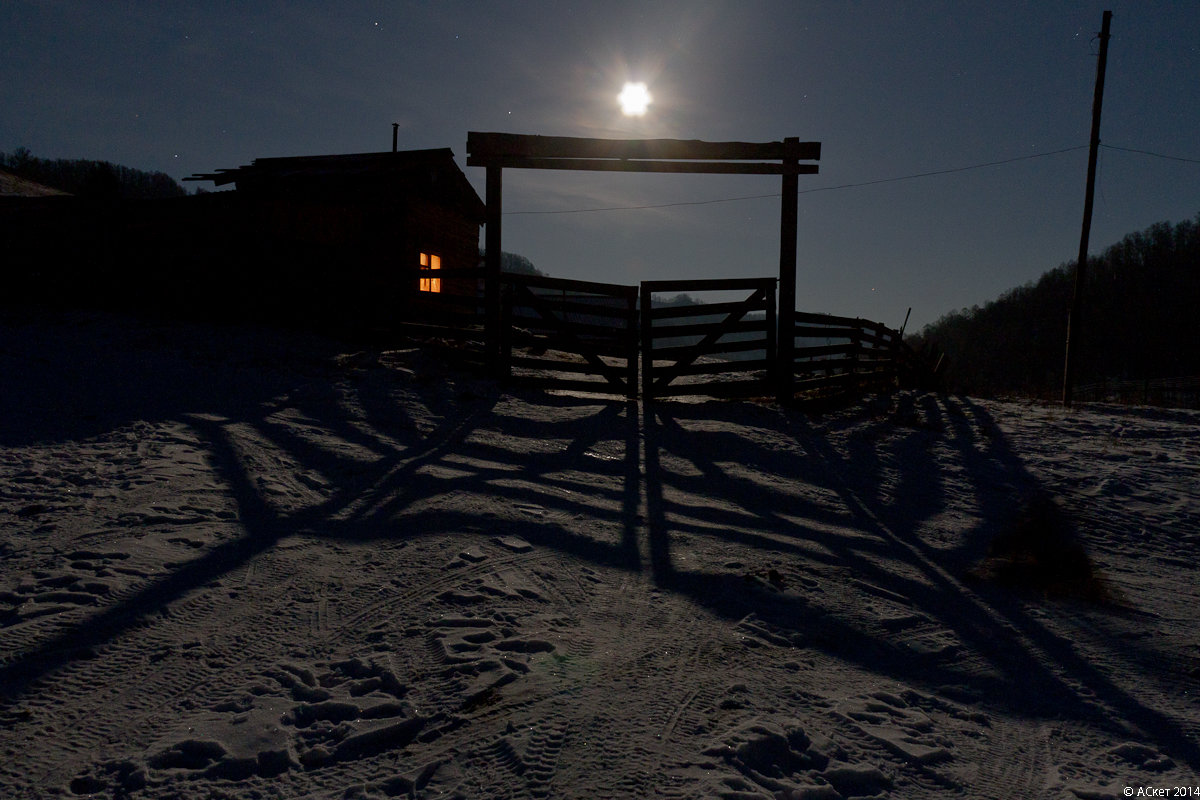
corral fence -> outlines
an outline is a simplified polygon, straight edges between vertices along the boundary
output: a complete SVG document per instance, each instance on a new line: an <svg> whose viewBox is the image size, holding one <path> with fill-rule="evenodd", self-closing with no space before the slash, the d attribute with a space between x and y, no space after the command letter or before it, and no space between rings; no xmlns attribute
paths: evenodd
<svg viewBox="0 0 1200 800"><path fill-rule="evenodd" d="M880 323L854 318L812 313L795 312L794 339L792 372L793 376L792 391L798 395L825 395L865 388L874 388L896 383L907 356L900 334Z"/></svg>
<svg viewBox="0 0 1200 800"><path fill-rule="evenodd" d="M499 344L487 342L481 272L443 270L443 281L459 280L457 290L426 294L405 308L398 329L405 334L447 345L447 355L494 372L503 378L542 388L652 399L679 396L812 398L893 386L916 361L897 331L869 320L800 312L794 313L793 348L789 365L779 359L776 278L660 281L646 281L636 286L608 284L511 273L501 274L501 312ZM662 301L664 295L716 293L741 298L681 305Z"/></svg>
<svg viewBox="0 0 1200 800"><path fill-rule="evenodd" d="M1074 399L1083 402L1098 402L1131 405L1146 405L1162 407L1195 409L1200 408L1200 376L1161 379L1150 379L1123 381L1102 381L1074 388Z"/></svg>

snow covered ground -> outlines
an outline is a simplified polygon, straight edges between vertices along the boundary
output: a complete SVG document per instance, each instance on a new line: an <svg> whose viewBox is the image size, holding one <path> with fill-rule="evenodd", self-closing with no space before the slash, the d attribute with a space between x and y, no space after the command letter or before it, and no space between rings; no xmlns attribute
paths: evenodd
<svg viewBox="0 0 1200 800"><path fill-rule="evenodd" d="M131 320L96 314L4 314L0 319L0 794L9 797L219 798L550 797L907 798L1124 797L1137 790L1200 786L1200 585L1200 413L1111 407L1076 409L903 392L823 415L747 402L632 403L499 387L414 348L349 355L317 337ZM1078 567L1068 576L1039 574L1044 546Z"/></svg>

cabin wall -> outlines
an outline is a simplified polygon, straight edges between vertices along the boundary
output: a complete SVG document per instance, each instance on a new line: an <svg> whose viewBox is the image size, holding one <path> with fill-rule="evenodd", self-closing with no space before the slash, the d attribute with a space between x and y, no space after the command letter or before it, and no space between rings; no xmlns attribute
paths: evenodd
<svg viewBox="0 0 1200 800"><path fill-rule="evenodd" d="M385 328L403 318L419 293L419 252L439 254L444 269L477 267L479 225L456 211L434 203L377 198L367 201L312 196L247 196L239 192L221 192L167 200L118 202L100 205L77 198L22 198L0 203L0 288L10 301L89 306L211 318L280 323L313 329L355 332ZM476 296L476 280L459 278L442 280L443 294Z"/></svg>

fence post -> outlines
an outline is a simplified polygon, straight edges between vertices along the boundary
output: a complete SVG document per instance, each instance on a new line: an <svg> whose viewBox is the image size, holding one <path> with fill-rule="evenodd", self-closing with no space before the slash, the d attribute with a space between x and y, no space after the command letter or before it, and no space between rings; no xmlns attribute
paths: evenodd
<svg viewBox="0 0 1200 800"><path fill-rule="evenodd" d="M505 281L501 291L501 317L498 335L498 361L496 368L503 380L512 377L512 358L513 340L512 331L514 320L514 297L515 293L513 283Z"/></svg>
<svg viewBox="0 0 1200 800"><path fill-rule="evenodd" d="M767 373L768 387L778 395L782 386L782 379L780 372L783 366L778 356L777 325L777 314L776 310L777 296L776 290L778 281L772 278L766 285L766 356L768 364ZM789 364L788 368L789 374L792 368Z"/></svg>
<svg viewBox="0 0 1200 800"><path fill-rule="evenodd" d="M889 370L891 377L890 381L893 387L898 386L900 381L900 346L902 333L892 331L880 322L877 328L877 335L882 339L885 334L890 338L888 350Z"/></svg>
<svg viewBox="0 0 1200 800"><path fill-rule="evenodd" d="M640 318L641 366L642 397L645 404L653 399L652 380L653 337L651 310L651 293L648 287L643 283L640 287Z"/></svg>
<svg viewBox="0 0 1200 800"><path fill-rule="evenodd" d="M486 351L489 357L499 359L501 347L500 308L501 253L502 243L501 231L502 209L502 167L490 165L486 169L485 277L485 329Z"/></svg>
<svg viewBox="0 0 1200 800"><path fill-rule="evenodd" d="M638 290L631 287L626 296L627 303L626 314L626 329L625 334L627 338L626 346L627 370L626 376L627 388L627 399L636 400L638 396L638 366L640 346L637 303L638 305Z"/></svg>
<svg viewBox="0 0 1200 800"><path fill-rule="evenodd" d="M849 376L848 385L852 388L857 388L859 371L858 367L862 349L862 333L863 331L862 320L857 320L850 339L851 349L849 354L848 375Z"/></svg>
<svg viewBox="0 0 1200 800"><path fill-rule="evenodd" d="M785 157L783 164L785 168L782 179L780 257L778 312L777 323L780 329L777 344L779 366L777 384L777 400L782 403L791 401L794 366L797 252L798 234L798 159ZM799 145L798 137L785 138L785 144Z"/></svg>

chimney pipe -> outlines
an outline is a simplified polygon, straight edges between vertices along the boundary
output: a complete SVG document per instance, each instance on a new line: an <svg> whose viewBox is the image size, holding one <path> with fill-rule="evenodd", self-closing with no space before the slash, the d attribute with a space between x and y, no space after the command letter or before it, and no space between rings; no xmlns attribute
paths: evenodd
<svg viewBox="0 0 1200 800"><path fill-rule="evenodd" d="M398 142L398 131L399 123L392 123L392 152L395 153L397 152Z"/></svg>

